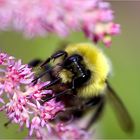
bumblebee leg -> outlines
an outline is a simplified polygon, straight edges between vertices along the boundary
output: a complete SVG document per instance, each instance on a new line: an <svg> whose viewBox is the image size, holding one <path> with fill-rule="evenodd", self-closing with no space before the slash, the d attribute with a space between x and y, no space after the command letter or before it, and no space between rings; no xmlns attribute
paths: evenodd
<svg viewBox="0 0 140 140"><path fill-rule="evenodd" d="M44 100L44 102L46 102L54 98L56 98L65 94L69 92L70 91L72 90L70 89L68 89L63 91L59 93L58 93L55 95Z"/></svg>
<svg viewBox="0 0 140 140"><path fill-rule="evenodd" d="M69 107L65 109L68 110L83 110L89 108L93 108L93 106L95 106L99 104L100 104L101 100L102 100L102 96L99 96L95 97L84 103L78 106L73 107Z"/></svg>
<svg viewBox="0 0 140 140"><path fill-rule="evenodd" d="M43 87L43 89L47 89L52 86L59 82L60 82L61 78L58 78L50 82L47 86Z"/></svg>
<svg viewBox="0 0 140 140"><path fill-rule="evenodd" d="M42 77L46 74L50 72L54 67L50 67L50 68L46 70L43 72L32 81L33 82L37 81L38 79Z"/></svg>
<svg viewBox="0 0 140 140"><path fill-rule="evenodd" d="M31 61L28 63L28 65L31 69L32 68L36 67L43 62L42 61L41 59L35 59ZM31 81L35 84L37 83L37 80L35 80ZM35 77L35 79L36 79L36 78Z"/></svg>
<svg viewBox="0 0 140 140"><path fill-rule="evenodd" d="M92 116L84 129L89 130L93 123L94 123L99 119L103 111L104 107L104 105L105 101L103 96L98 96L96 97L95 97L91 99L87 102L86 102L83 104L79 106L71 107L66 108L66 111L72 111L72 112L75 118L76 117L80 116L80 114L79 114L77 113L81 113L86 109L89 109L95 107L95 109L96 109L92 115ZM81 116L82 115L84 114L81 114Z"/></svg>
<svg viewBox="0 0 140 140"><path fill-rule="evenodd" d="M68 54L66 53L68 52L63 51L59 51L55 53L45 61L39 66L42 67L46 65L48 63L53 59L55 60L55 59L60 57L63 56L64 56L64 60L66 58Z"/></svg>
<svg viewBox="0 0 140 140"><path fill-rule="evenodd" d="M94 123L100 118L102 113L103 113L105 102L105 98L101 98L99 102L98 100L98 103L96 105L96 109L92 116L87 124L88 125L84 128L87 130L89 130ZM91 104L92 104L92 103L91 102ZM95 105L95 104L94 103L94 105Z"/></svg>
<svg viewBox="0 0 140 140"><path fill-rule="evenodd" d="M38 59L35 59L31 61L28 63L29 68L30 67L35 67L39 65L41 62L42 64L42 60Z"/></svg>

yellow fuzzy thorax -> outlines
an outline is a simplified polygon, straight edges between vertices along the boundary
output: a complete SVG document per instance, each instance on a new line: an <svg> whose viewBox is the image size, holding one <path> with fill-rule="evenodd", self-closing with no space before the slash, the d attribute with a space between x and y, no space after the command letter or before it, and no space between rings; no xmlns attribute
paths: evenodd
<svg viewBox="0 0 140 140"><path fill-rule="evenodd" d="M82 97L90 97L95 96L101 93L103 93L106 87L106 85L105 81L107 78L111 70L110 65L110 64L107 58L102 51L93 44L87 43L79 43L81 44L76 44L67 46L65 49L65 50L68 54L70 56L73 54L78 54L82 56L85 67L91 71L91 76L90 80L85 84L87 85L81 86L78 90L78 95ZM61 71L59 76L62 78L62 82L67 83L65 82L70 82L72 75L69 71L65 70L64 70L62 71Z"/></svg>

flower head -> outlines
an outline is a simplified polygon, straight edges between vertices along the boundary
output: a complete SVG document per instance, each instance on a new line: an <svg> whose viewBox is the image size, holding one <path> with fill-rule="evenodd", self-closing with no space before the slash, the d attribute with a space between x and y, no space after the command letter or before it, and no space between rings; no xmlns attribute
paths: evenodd
<svg viewBox="0 0 140 140"><path fill-rule="evenodd" d="M42 36L46 35L50 33L53 33L63 37L67 36L71 31L80 31L84 32L85 35L96 43L101 40L106 46L109 46L111 42L111 36L114 35L118 34L120 31L120 27L119 25L114 23L113 20L114 19L113 12L110 7L109 3L102 0L70 0L72 1L66 0L52 0L38 0L16 0L12 1L8 0L3 0L0 4L0 28L5 29L8 25L16 30L23 32L26 36L31 37L38 36Z"/></svg>
<svg viewBox="0 0 140 140"><path fill-rule="evenodd" d="M65 125L62 123L60 123L56 125L55 130L59 136L60 137L65 140L79 140L77 139L81 140L84 140L89 139L90 134L84 130L83 130L77 126L73 124Z"/></svg>
<svg viewBox="0 0 140 140"><path fill-rule="evenodd" d="M54 126L53 124L51 127L49 125L47 129L46 128L38 127L38 124L40 124L40 120L37 118L35 118L35 124L34 128L37 127L37 130L35 132L36 137L39 139L46 140L46 139L49 140L53 140L51 139L58 140L90 140L91 135L86 131L81 129L81 128L73 124L67 124L59 123Z"/></svg>
<svg viewBox="0 0 140 140"><path fill-rule="evenodd" d="M60 111L64 111L64 106L61 102L57 102L53 99L45 103L43 103L43 99L42 98L46 96L48 94L53 94L51 90L44 90L41 88L45 86L50 82L43 82L39 81L34 85L32 82L34 78L34 73L33 73L31 68L29 68L27 64L23 64L22 65L21 60L16 60L15 58L4 53L0 53L0 103L1 101L0 111L5 111L10 122L19 124L21 128L25 126L30 129L29 130L29 134L31 135L33 134L33 130L38 130L39 127L48 127L50 122L49 121L54 119L55 115ZM4 100L5 95L7 96L7 100Z"/></svg>

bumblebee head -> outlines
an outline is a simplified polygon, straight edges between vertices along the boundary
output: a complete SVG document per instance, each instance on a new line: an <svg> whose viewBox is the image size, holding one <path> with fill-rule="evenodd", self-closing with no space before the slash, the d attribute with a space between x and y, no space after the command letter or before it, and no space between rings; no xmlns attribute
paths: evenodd
<svg viewBox="0 0 140 140"><path fill-rule="evenodd" d="M111 72L110 63L109 61L101 49L100 49L94 45L89 43L79 43L81 44L76 44L67 46L65 49L65 50L68 54L68 56L64 63L65 67L65 72L63 71L60 72L60 77L61 77L63 82L72 82L73 78L80 77L80 75L86 75L85 81L84 84L80 84L79 91L80 96L90 96L97 95L105 90L106 86L106 84L105 82L108 77L109 73ZM78 83L79 83L84 79L79 79Z"/></svg>

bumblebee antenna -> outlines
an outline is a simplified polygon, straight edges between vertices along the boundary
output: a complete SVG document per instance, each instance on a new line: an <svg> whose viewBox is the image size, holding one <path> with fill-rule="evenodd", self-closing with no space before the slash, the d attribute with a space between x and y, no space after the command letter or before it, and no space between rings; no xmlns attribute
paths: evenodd
<svg viewBox="0 0 140 140"><path fill-rule="evenodd" d="M54 85L62 79L60 78L58 78L54 80L44 87L42 88L43 90L47 89L52 86Z"/></svg>
<svg viewBox="0 0 140 140"><path fill-rule="evenodd" d="M32 83L36 83L38 79L42 77L49 72L57 66L53 66L55 67L51 67L51 68L46 70L43 72L38 76L34 79L33 78ZM61 67L60 63L59 65L58 63L57 65Z"/></svg>
<svg viewBox="0 0 140 140"><path fill-rule="evenodd" d="M50 69L45 71L38 76L32 81L33 83L37 81L38 79L42 77L51 70L52 70L52 68Z"/></svg>
<svg viewBox="0 0 140 140"><path fill-rule="evenodd" d="M66 89L68 90L64 90L64 91L57 94L44 100L44 102L46 102L52 99L63 95L63 94L68 92L72 90L73 89Z"/></svg>
<svg viewBox="0 0 140 140"><path fill-rule="evenodd" d="M61 50L55 53L50 57L45 60L40 66L41 67L43 67L52 60L54 60L62 56L64 56L64 60L68 55L67 52Z"/></svg>

